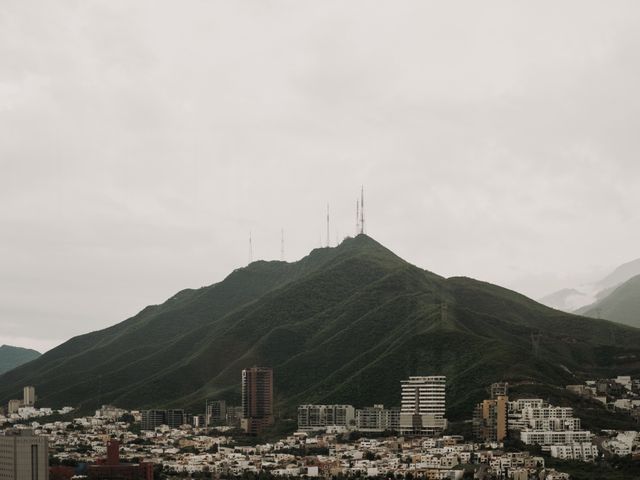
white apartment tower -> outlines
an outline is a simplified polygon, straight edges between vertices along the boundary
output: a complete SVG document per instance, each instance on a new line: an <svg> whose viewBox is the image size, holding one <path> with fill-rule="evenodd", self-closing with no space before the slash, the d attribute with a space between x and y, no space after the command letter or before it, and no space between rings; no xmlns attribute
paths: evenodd
<svg viewBox="0 0 640 480"><path fill-rule="evenodd" d="M434 436L446 429L447 421L445 417L445 396L446 376L413 376L401 382L401 391L400 433L412 435L423 435Z"/></svg>

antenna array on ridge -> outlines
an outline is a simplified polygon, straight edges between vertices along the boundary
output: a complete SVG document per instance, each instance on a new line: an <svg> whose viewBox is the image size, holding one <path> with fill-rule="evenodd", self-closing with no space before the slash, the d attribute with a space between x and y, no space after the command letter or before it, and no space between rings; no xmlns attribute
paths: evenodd
<svg viewBox="0 0 640 480"><path fill-rule="evenodd" d="M281 251L280 260L283 261L284 261L285 254L284 253L284 229L281 229Z"/></svg>
<svg viewBox="0 0 640 480"><path fill-rule="evenodd" d="M327 204L327 208L326 225L326 246L330 248L330 221L329 204Z"/></svg>
<svg viewBox="0 0 640 480"><path fill-rule="evenodd" d="M364 234L365 232L365 226L364 205L364 187L362 186L361 190L360 207L359 212L360 210L360 223L359 221L360 227L360 234Z"/></svg>

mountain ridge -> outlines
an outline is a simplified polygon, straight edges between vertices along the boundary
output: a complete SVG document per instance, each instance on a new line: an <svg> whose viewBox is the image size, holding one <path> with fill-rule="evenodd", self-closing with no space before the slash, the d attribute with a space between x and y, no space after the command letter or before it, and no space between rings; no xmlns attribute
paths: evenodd
<svg viewBox="0 0 640 480"><path fill-rule="evenodd" d="M26 348L12 346L10 345L0 345L0 374L4 373L39 357L41 354L35 350Z"/></svg>
<svg viewBox="0 0 640 480"><path fill-rule="evenodd" d="M338 247L316 249L298 262L253 262L212 286L183 290L159 305L147 307L136 315L109 328L73 338L32 363L0 377L0 399L8 399L26 382L36 385L42 402L57 406L67 403L87 411L104 402L131 408L166 406L197 407L208 398L221 398L238 403L240 369L257 364L274 366L278 409L289 413L297 403L330 402L364 405L373 403L398 404L400 380L414 374L445 374L448 378L448 412L453 418L466 414L492 381L505 380L561 385L575 382L575 376L640 373L640 330L606 321L583 318L551 309L513 291L466 277L445 278L410 264L365 234L344 240ZM539 336L539 350L532 348L532 335ZM619 339L611 343L611 332Z"/></svg>
<svg viewBox="0 0 640 480"><path fill-rule="evenodd" d="M608 294L594 303L580 309L576 313L594 318L603 318L623 324L640 328L640 275L637 275L611 290Z"/></svg>
<svg viewBox="0 0 640 480"><path fill-rule="evenodd" d="M635 259L617 267L603 278L592 283L584 284L580 286L572 288L565 288L551 293L539 299L539 302L553 308L565 311L579 314L590 309L591 306L601 301L614 291L615 289L635 276L640 275L640 259Z"/></svg>

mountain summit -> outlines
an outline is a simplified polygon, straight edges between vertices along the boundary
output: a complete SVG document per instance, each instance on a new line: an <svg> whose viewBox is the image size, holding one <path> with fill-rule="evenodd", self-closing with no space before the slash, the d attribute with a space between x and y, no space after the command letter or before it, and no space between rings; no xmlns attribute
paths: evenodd
<svg viewBox="0 0 640 480"><path fill-rule="evenodd" d="M235 271L220 283L198 289L183 290L160 305L149 306L135 316L109 328L73 338L30 363L0 377L0 397L5 400L16 395L25 384L36 385L42 404L57 406L67 403L87 410L105 402L132 408L159 406L200 406L205 399L223 398L236 403L239 399L240 370L254 364L274 367L276 401L284 411L299 403L330 402L364 405L376 403L399 404L399 381L413 374L442 374L448 376L448 414L452 417L468 415L472 404L484 395L485 386L497 380L562 385L575 382L575 376L640 373L640 330L605 321L579 317L545 307L515 292L468 278L444 278L409 264L366 235L358 235L333 248L318 248L296 263L258 261Z"/></svg>

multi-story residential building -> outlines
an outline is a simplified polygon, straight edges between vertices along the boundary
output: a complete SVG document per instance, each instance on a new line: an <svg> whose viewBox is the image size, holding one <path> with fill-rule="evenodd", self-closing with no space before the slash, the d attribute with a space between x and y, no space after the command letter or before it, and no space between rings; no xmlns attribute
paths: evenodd
<svg viewBox="0 0 640 480"><path fill-rule="evenodd" d="M582 443L591 441L592 437L591 432L582 430L580 419L573 417L573 409L569 407L558 407L549 405L541 399L524 399L509 403L509 429L519 431L520 440L527 444L552 445Z"/></svg>
<svg viewBox="0 0 640 480"><path fill-rule="evenodd" d="M257 435L264 428L274 423L273 409L273 369L266 367L253 367L242 371L242 402L243 414L241 422L241 426L245 432L253 435Z"/></svg>
<svg viewBox="0 0 640 480"><path fill-rule="evenodd" d="M105 418L109 419L114 420L120 417L127 412L126 410L116 407L112 405L102 405L100 409L96 410L95 417L100 418Z"/></svg>
<svg viewBox="0 0 640 480"><path fill-rule="evenodd" d="M309 431L324 430L328 427L342 427L346 429L353 428L355 421L355 408L350 405L316 405L310 404L308 405L300 405L298 408L298 429L302 431Z"/></svg>
<svg viewBox="0 0 640 480"><path fill-rule="evenodd" d="M48 442L46 437L34 436L32 430L26 429L21 430L6 430L4 436L0 436L0 480L48 480L49 476L49 465Z"/></svg>
<svg viewBox="0 0 640 480"><path fill-rule="evenodd" d="M8 403L8 408L7 410L9 415L13 414L17 414L22 405L22 401L18 399L10 399Z"/></svg>
<svg viewBox="0 0 640 480"><path fill-rule="evenodd" d="M142 418L141 423L141 430L154 430L162 425L166 425L167 422L166 417L166 411L164 410L150 409L152 410L143 410L141 413Z"/></svg>
<svg viewBox="0 0 640 480"><path fill-rule="evenodd" d="M542 408L546 403L541 399L517 399L519 400L509 401L508 406L508 430L520 430L526 428L528 424L525 420L522 419L522 412L524 409L529 407L534 408Z"/></svg>
<svg viewBox="0 0 640 480"><path fill-rule="evenodd" d="M208 401L206 405L206 421L207 425L218 425L226 422L227 409L225 400L214 400L212 401Z"/></svg>
<svg viewBox="0 0 640 480"><path fill-rule="evenodd" d="M536 444L541 445L568 444L590 442L592 439L592 435L590 431L573 431L569 430L563 431L541 430L522 430L520 433L520 440L524 443L530 445Z"/></svg>
<svg viewBox="0 0 640 480"><path fill-rule="evenodd" d="M400 408L385 409L383 405L379 404L372 407L367 407L356 410L355 419L355 426L356 430L364 432L373 432L396 431L400 431L400 418L401 412Z"/></svg>
<svg viewBox="0 0 640 480"><path fill-rule="evenodd" d="M598 454L598 449L596 445L589 442L582 443L576 443L564 445L552 445L550 448L550 453L552 457L558 458L564 460L577 460L587 462L594 461Z"/></svg>
<svg viewBox="0 0 640 480"><path fill-rule="evenodd" d="M165 411L165 424L172 428L177 428L186 423L184 410L180 409L170 409Z"/></svg>
<svg viewBox="0 0 640 480"><path fill-rule="evenodd" d="M243 406L231 406L227 405L226 410L226 425L236 427L240 427L241 421L243 414Z"/></svg>
<svg viewBox="0 0 640 480"><path fill-rule="evenodd" d="M581 422L579 418L573 417L573 409L569 407L556 407L547 405L542 407L525 407L520 414L520 425L533 430L551 430L555 431L576 430L580 430L581 426Z"/></svg>
<svg viewBox="0 0 640 480"><path fill-rule="evenodd" d="M475 407L473 418L473 422L474 436L486 442L501 442L507 437L508 417L508 397L497 395L496 397L482 402Z"/></svg>
<svg viewBox="0 0 640 480"><path fill-rule="evenodd" d="M401 382L401 398L400 433L410 435L435 435L446 429L447 423L445 416L445 396L446 376L414 376Z"/></svg>
<svg viewBox="0 0 640 480"><path fill-rule="evenodd" d="M27 386L23 388L23 406L30 407L34 406L36 401L35 387L33 386Z"/></svg>

